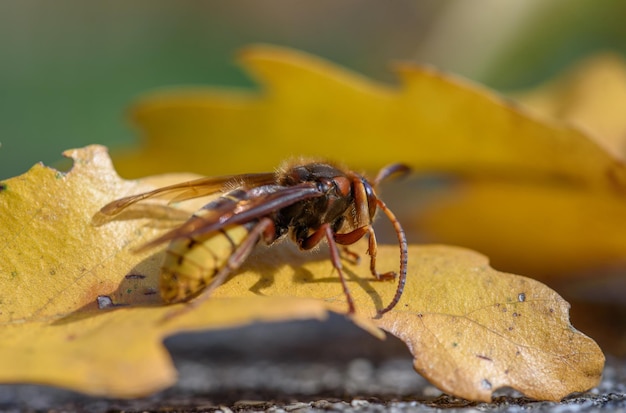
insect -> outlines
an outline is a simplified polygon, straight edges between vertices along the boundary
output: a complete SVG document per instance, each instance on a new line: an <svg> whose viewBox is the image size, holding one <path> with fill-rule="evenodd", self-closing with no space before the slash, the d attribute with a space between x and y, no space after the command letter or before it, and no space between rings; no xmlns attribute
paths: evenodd
<svg viewBox="0 0 626 413"><path fill-rule="evenodd" d="M329 247L331 262L336 270L347 301L349 314L355 313L355 305L342 270L342 256L359 257L346 247L367 235L370 260L370 271L375 278L381 280L398 279L396 292L391 302L377 313L382 314L391 310L400 300L406 280L408 252L405 234L397 218L376 195L374 190L380 182L391 175L410 171L406 165L394 164L382 169L372 183L361 175L339 166L323 162L295 161L284 165L275 173L246 174L203 178L160 188L152 191L119 199L104 206L100 212L106 215L116 215L137 202L156 197L167 197L173 202L196 198L219 192L224 193L192 215L184 224L145 244L141 251L169 241L160 278L160 293L165 302L172 303L192 300L190 304L202 302L234 271L242 265L257 243L271 244L287 235L301 250L310 250L325 239ZM377 243L372 223L378 209L382 210L392 224L398 239L400 254L399 275L394 272L378 273L376 266Z"/></svg>

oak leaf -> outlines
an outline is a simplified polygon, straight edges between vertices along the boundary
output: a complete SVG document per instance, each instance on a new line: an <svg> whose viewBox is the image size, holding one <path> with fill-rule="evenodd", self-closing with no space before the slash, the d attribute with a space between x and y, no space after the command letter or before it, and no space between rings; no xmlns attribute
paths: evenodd
<svg viewBox="0 0 626 413"><path fill-rule="evenodd" d="M622 229L626 221L625 192L620 182L614 181L610 170L606 170L607 190L601 190L568 180L492 179L472 179L455 183L452 191L438 194L435 201L413 220L415 227L442 241L475 248L488 254L497 268L505 268L547 280L564 293L571 289L572 279L600 278L603 273L621 278L626 249L626 237ZM626 64L620 57L606 53L587 58L559 76L536 89L516 94L516 98L548 123L554 123L555 119L584 131L588 141L595 142L604 149L606 157L614 159L616 169L624 169L623 160L626 153L626 119L620 110L626 103ZM613 287L624 282L600 280ZM618 305L625 305L621 293ZM562 156L570 156L569 152L563 151Z"/></svg>
<svg viewBox="0 0 626 413"><path fill-rule="evenodd" d="M626 155L626 121L622 109L626 103L626 63L620 55L606 52L593 55L579 62L555 78L533 89L515 95L516 99L542 115L568 122L586 131L598 142L617 158L623 159Z"/></svg>
<svg viewBox="0 0 626 413"><path fill-rule="evenodd" d="M156 236L175 214L162 204L147 208L141 214L107 222L92 221L100 207L115 198L189 178L178 174L125 182L117 176L103 147L96 146L66 152L74 161L74 167L65 174L38 164L25 174L3 182L0 197L0 248L3 258L0 264L0 321L4 333L0 338L0 381L44 383L109 397L133 397L149 394L173 383L176 375L161 340L176 332L237 326L251 322L325 317L328 311L344 313L348 306L325 250L311 256L300 253L287 242L261 251L251 259L207 300L193 310L173 318L167 316L185 304L165 307L156 292L162 248L143 254L132 254L131 249ZM415 368L440 388L455 395L474 400L489 400L493 391L502 386L512 387L533 398L557 400L572 392L588 390L599 382L605 357L595 343L568 324L568 304L553 291L536 281L492 270L483 256L463 249L439 246L410 246L409 278L402 298L397 308L378 319L375 311L395 293L395 283L373 281L367 265L345 266L358 314L350 318L361 327L382 338L381 328L405 340L415 357ZM380 268L396 268L399 250L394 246L381 246L379 253ZM183 212L198 205L179 205ZM366 244L361 243L354 250L365 250Z"/></svg>
<svg viewBox="0 0 626 413"><path fill-rule="evenodd" d="M260 85L260 91L238 91L204 87L157 92L139 100L131 115L145 139L140 151L116 155L116 164L124 177L171 171L190 170L209 175L269 170L291 155L316 156L348 162L353 169L375 170L386 163L405 162L417 172L453 176L450 186L415 185L415 191L401 194L405 205L399 207L401 219L409 233L409 239L466 246L488 254L495 267L540 278L563 278L622 263L626 255L623 231L626 173L622 153L606 150L607 144L572 125L539 115L483 87L431 68L412 64L396 64L400 86L379 83L305 53L273 46L252 46L240 52L239 61ZM606 128L624 119L612 117ZM594 100L601 101L604 87Z"/></svg>
<svg viewBox="0 0 626 413"><path fill-rule="evenodd" d="M550 284L575 303L572 315L577 324L599 341L605 351L618 355L626 355L626 330L617 326L625 326L624 273L624 255L626 241L621 230L626 220L623 193L596 194L591 196L586 192L563 188L558 202L535 202L541 211L536 210L534 215L544 222L552 222L555 217L561 235L558 240L553 238L552 243L560 240L562 255L569 254L570 260L552 260L555 266L562 266L556 271L551 271L551 275L569 275L575 268L576 279L550 279ZM542 116L555 118L581 128L617 159L623 159L626 154L626 120L622 109L626 104L626 63L621 56L611 53L599 53L585 58L554 78L536 88L515 94L515 98ZM515 214L529 214L518 209ZM563 266L558 261L569 262ZM478 197L474 197L473 202L479 201Z"/></svg>

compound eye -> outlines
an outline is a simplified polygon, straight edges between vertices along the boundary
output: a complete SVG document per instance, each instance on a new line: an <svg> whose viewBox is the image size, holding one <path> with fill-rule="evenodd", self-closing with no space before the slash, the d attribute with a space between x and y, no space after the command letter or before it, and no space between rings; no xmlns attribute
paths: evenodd
<svg viewBox="0 0 626 413"><path fill-rule="evenodd" d="M370 215L370 219L373 219L377 209L377 196L376 196L372 187L367 181L363 179L362 182L365 189L366 194L367 198L369 214Z"/></svg>

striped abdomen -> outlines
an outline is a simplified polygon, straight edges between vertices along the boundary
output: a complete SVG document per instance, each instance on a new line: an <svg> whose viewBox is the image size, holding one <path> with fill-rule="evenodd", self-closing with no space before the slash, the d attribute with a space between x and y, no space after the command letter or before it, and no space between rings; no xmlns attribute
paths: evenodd
<svg viewBox="0 0 626 413"><path fill-rule="evenodd" d="M219 271L224 268L233 253L247 237L257 220L243 224L228 226L222 229L205 234L173 240L167 248L160 279L160 295L166 303L185 301L193 297L202 291ZM200 219L204 216L214 213L225 204L237 202L237 198L227 195L208 204L194 215L191 220Z"/></svg>
<svg viewBox="0 0 626 413"><path fill-rule="evenodd" d="M211 281L214 276L223 268L234 251L249 234L248 225L235 225L206 235L200 236L189 239L173 240L168 247L160 276L160 294L164 301L169 303L188 300L203 290Z"/></svg>

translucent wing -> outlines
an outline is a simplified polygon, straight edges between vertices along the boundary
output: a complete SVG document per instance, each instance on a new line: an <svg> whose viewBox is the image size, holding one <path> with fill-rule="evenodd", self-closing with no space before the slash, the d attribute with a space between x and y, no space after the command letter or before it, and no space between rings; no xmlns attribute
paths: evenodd
<svg viewBox="0 0 626 413"><path fill-rule="evenodd" d="M191 237L212 232L233 224L242 224L267 215L273 212L303 200L322 196L325 194L319 190L314 183L308 182L297 185L286 187L274 185L263 188L256 188L247 192L248 197L242 197L240 201L225 202L216 208L209 208L201 213L194 216L182 225L140 247L139 252L165 242L180 238Z"/></svg>
<svg viewBox="0 0 626 413"><path fill-rule="evenodd" d="M177 202L205 196L221 191L228 185L238 185L246 188L263 185L268 185L274 182L275 178L275 173L261 173L257 174L248 174L201 178L194 180L159 188L155 190L122 198L114 201L101 208L100 213L109 216L117 215L128 207L136 203L149 198L169 198L170 202Z"/></svg>

